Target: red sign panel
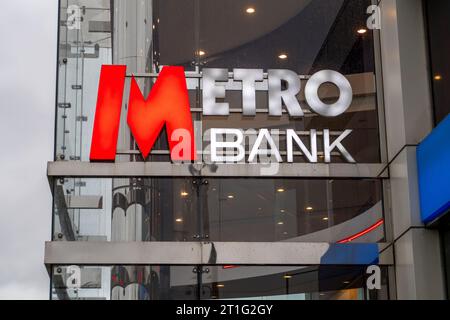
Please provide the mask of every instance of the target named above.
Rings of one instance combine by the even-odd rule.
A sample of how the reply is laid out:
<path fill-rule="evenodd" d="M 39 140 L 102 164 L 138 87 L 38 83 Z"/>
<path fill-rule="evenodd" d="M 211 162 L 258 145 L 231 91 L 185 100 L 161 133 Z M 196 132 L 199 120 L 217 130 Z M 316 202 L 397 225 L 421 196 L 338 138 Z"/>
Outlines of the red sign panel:
<path fill-rule="evenodd" d="M 190 110 L 188 94 L 183 67 L 166 66 L 162 70 L 148 97 L 144 98 L 134 77 L 131 80 L 128 107 L 127 123 L 144 158 L 148 156 L 156 140 L 165 125 L 167 133 L 172 160 L 183 160 L 187 161 L 196 159 L 193 125 Z M 111 161 L 115 160 L 126 71 L 126 66 L 120 65 L 103 65 L 101 71 L 90 156 L 90 161 Z"/>

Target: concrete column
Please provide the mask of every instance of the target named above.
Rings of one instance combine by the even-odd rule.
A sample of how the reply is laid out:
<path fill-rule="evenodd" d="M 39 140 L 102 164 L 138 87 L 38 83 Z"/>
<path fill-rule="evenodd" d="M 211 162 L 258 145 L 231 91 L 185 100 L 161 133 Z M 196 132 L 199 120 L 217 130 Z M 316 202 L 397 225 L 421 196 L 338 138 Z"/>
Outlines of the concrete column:
<path fill-rule="evenodd" d="M 426 36 L 422 4 L 422 0 L 382 0 L 380 4 L 381 12 L 381 52 L 382 56 L 387 147 L 390 176 L 390 188 L 389 192 L 392 221 L 392 238 L 394 242 L 396 286 L 397 299 L 445 299 L 444 277 L 441 259 L 441 252 L 438 232 L 426 228 L 421 222 L 418 189 L 416 159 L 416 146 L 432 129 L 432 112 L 428 65 Z"/>
<path fill-rule="evenodd" d="M 421 0 L 382 0 L 380 4 L 381 10 L 381 47 L 383 68 L 384 96 L 386 106 L 385 110 L 388 153 L 388 160 L 392 161 L 405 145 L 417 145 L 432 129 L 432 118 L 431 95 L 427 54 L 427 45 L 424 20 Z"/>
<path fill-rule="evenodd" d="M 394 246 L 397 299 L 445 299 L 445 281 L 442 264 L 439 231 L 425 228 L 420 219 L 420 211 L 418 193 L 416 158 L 416 147 L 408 146 L 402 150 L 390 165 L 390 188 Z"/>

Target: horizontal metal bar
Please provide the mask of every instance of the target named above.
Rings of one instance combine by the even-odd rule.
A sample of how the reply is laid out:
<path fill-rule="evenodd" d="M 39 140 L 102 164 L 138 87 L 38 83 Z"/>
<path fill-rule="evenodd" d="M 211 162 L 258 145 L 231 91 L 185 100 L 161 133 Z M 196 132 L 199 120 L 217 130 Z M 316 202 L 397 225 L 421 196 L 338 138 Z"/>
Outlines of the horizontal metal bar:
<path fill-rule="evenodd" d="M 140 154 L 142 153 L 138 150 L 118 150 L 115 154 L 122 155 L 135 155 Z M 232 150 L 217 150 L 217 155 L 236 155 L 237 153 L 236 151 Z M 152 150 L 150 154 L 155 155 L 168 155 L 170 154 L 170 150 Z M 210 155 L 211 153 L 210 151 L 204 150 L 197 150 L 196 153 L 198 155 Z M 294 151 L 291 153 L 295 156 L 302 156 L 303 154 L 302 152 L 298 151 Z M 333 156 L 341 156 L 341 153 L 337 152 L 331 152 L 330 155 Z M 285 156 L 287 155 L 287 151 L 279 151 L 280 156 Z M 324 156 L 324 152 L 317 152 L 317 153 L 319 157 L 323 157 Z M 251 151 L 246 151 L 244 152 L 246 156 L 250 155 Z M 73 160 L 75 159 L 70 159 Z"/>
<path fill-rule="evenodd" d="M 126 77 L 147 78 L 157 78 L 159 75 L 159 73 L 154 72 L 152 73 L 128 73 L 127 72 Z M 202 78 L 202 72 L 199 72 L 185 71 L 185 77 L 189 79 L 190 78 Z M 312 76 L 308 75 L 298 75 L 299 78 L 303 80 L 309 79 Z M 228 79 L 233 79 L 234 77 L 234 73 L 232 72 L 228 72 Z M 266 73 L 263 73 L 263 79 L 268 79 L 268 73 L 264 72 Z"/>
<path fill-rule="evenodd" d="M 278 265 L 361 265 L 372 264 L 389 265 L 393 263 L 392 251 L 384 249 L 391 244 L 385 243 L 359 243 L 339 244 L 292 242 L 98 242 L 76 241 L 54 241 L 45 243 L 45 265 L 68 265 L 72 264 L 85 265 L 115 265 L 119 264 L 158 265 L 166 264 L 173 265 Z"/>
<path fill-rule="evenodd" d="M 250 177 L 273 178 L 388 178 L 387 173 L 384 169 L 387 164 L 356 164 L 342 163 L 330 164 L 318 163 L 314 164 L 310 163 L 286 163 L 272 164 L 272 166 L 278 165 L 277 171 L 271 166 L 270 175 L 265 175 L 269 168 L 269 164 L 251 163 L 221 164 L 207 165 L 203 163 L 196 163 L 192 164 L 182 163 L 156 162 L 127 162 L 105 163 L 97 163 L 73 161 L 57 161 L 55 162 L 48 162 L 47 171 L 48 177 L 166 177 L 168 176 L 179 177 L 202 176 L 207 177 Z"/>
<path fill-rule="evenodd" d="M 313 117 L 317 116 L 317 114 L 308 109 L 302 108 L 304 115 L 303 117 Z M 267 108 L 258 108 L 254 111 L 258 114 L 267 114 L 269 113 L 269 109 Z M 243 109 L 241 108 L 229 108 L 229 112 L 230 114 L 239 113 L 243 113 Z M 191 107 L 190 110 L 193 113 L 203 113 L 203 108 Z M 282 109 L 282 114 L 288 114 L 288 112 L 286 109 Z M 205 121 L 209 120 L 206 118 L 204 118 L 204 122 Z M 301 119 L 301 117 L 297 117 L 297 119 Z M 220 117 L 227 117 L 225 116 L 217 116 Z"/>
<path fill-rule="evenodd" d="M 102 209 L 103 207 L 103 196 L 85 195 L 66 195 L 65 197 L 67 209 Z"/>

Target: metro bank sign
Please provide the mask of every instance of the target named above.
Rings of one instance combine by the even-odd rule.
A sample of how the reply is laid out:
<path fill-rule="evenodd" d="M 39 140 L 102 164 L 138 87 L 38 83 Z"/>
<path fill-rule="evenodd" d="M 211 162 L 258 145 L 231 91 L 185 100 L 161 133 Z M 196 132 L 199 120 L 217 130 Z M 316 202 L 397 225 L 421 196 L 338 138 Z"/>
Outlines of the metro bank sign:
<path fill-rule="evenodd" d="M 133 76 L 131 80 L 128 106 L 127 123 L 144 159 L 149 155 L 154 144 L 165 126 L 167 133 L 171 157 L 173 161 L 193 161 L 197 159 L 193 127 L 184 68 L 176 66 L 164 66 L 146 99 Z M 91 161 L 115 161 L 126 74 L 126 65 L 103 65 L 101 69 L 90 156 Z M 325 117 L 336 117 L 345 112 L 351 105 L 353 92 L 349 81 L 337 71 L 323 70 L 311 76 L 305 86 L 305 98 L 310 108 L 316 113 Z M 270 116 L 282 116 L 283 103 L 291 117 L 302 117 L 304 113 L 297 97 L 301 89 L 300 77 L 293 70 L 271 69 L 267 71 L 268 95 L 268 112 Z M 225 84 L 229 78 L 228 70 L 205 68 L 202 72 L 203 116 L 229 116 L 229 103 L 216 101 L 225 98 L 226 90 Z M 244 139 L 244 130 L 225 128 L 212 128 L 208 133 L 212 162 L 239 162 L 245 158 Z M 256 115 L 256 83 L 264 80 L 263 69 L 233 69 L 233 81 L 242 82 L 242 114 L 251 117 Z M 310 163 L 318 162 L 317 130 L 310 130 L 310 148 L 306 147 L 294 129 L 286 129 L 287 162 L 293 162 L 294 142 Z M 253 162 L 261 155 L 273 155 L 278 163 L 283 161 L 269 129 L 259 129 L 247 160 Z M 331 152 L 336 149 L 350 163 L 356 162 L 341 143 L 353 130 L 346 130 L 331 142 L 329 129 L 324 129 L 323 134 L 323 142 L 324 162 L 331 162 Z M 326 104 L 319 97 L 318 91 L 321 85 L 327 83 L 333 83 L 339 90 L 338 100 L 332 104 Z M 233 155 L 222 155 L 217 151 L 223 149 L 231 150 Z M 232 139 L 220 140 L 224 135 Z"/>

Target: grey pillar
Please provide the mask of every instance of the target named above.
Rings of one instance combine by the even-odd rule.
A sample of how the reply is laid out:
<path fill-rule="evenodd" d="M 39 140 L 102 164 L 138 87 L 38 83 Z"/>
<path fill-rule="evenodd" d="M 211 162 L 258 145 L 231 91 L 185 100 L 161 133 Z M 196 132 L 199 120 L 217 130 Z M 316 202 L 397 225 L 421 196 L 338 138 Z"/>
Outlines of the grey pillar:
<path fill-rule="evenodd" d="M 398 299 L 445 299 L 444 282 L 438 231 L 428 229 L 421 223 L 418 191 L 417 172 L 415 154 L 417 145 L 432 129 L 432 113 L 427 54 L 426 32 L 423 15 L 422 0 L 381 0 L 381 49 L 382 55 L 386 126 L 389 167 L 390 171 L 390 194 L 394 247 L 395 255 L 396 293 Z"/>

